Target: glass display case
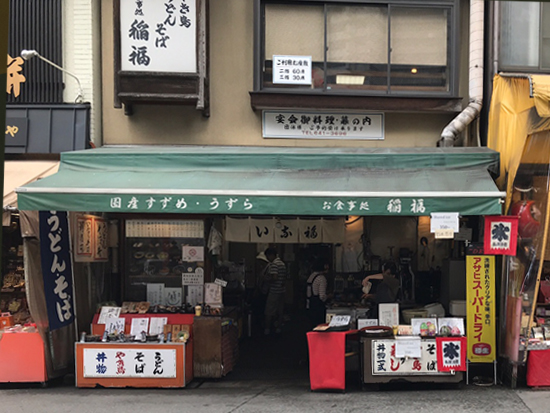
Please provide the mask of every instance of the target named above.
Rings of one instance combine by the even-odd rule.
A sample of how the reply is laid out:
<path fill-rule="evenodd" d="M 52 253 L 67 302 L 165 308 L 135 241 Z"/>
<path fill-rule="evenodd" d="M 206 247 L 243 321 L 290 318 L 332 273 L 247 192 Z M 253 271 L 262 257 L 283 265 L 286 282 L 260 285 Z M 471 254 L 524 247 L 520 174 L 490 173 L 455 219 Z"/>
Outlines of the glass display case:
<path fill-rule="evenodd" d="M 182 288 L 182 274 L 204 274 L 204 224 L 202 220 L 127 220 L 125 228 L 124 258 L 125 260 L 124 271 L 125 287 L 123 296 L 125 301 L 147 301 L 147 284 L 164 284 L 164 288 Z M 177 305 L 177 303 L 170 303 L 164 302 L 165 305 Z"/>

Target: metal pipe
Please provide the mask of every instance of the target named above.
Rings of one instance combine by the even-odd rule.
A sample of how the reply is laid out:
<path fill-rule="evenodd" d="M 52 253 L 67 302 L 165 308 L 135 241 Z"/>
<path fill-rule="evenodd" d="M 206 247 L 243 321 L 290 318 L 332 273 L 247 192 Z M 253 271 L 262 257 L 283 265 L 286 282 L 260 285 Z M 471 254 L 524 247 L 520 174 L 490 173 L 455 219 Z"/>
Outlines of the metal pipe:
<path fill-rule="evenodd" d="M 471 122 L 479 116 L 483 103 L 483 61 L 484 49 L 483 45 L 484 27 L 484 0 L 470 0 L 470 33 L 469 74 L 469 105 L 447 125 L 442 131 L 438 146 L 447 147 L 453 146 L 459 135 Z"/>

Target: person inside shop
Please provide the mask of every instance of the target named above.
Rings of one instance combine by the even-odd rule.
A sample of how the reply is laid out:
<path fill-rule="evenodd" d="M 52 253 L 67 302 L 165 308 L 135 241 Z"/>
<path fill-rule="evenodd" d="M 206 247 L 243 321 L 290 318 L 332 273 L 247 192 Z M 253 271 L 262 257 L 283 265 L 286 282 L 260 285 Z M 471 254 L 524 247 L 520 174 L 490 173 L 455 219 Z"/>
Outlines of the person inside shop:
<path fill-rule="evenodd" d="M 362 282 L 363 287 L 366 287 L 371 280 L 382 280 L 382 282 L 377 286 L 375 294 L 363 294 L 362 298 L 373 301 L 374 303 L 372 317 L 377 319 L 378 315 L 378 304 L 385 303 L 396 303 L 398 292 L 400 287 L 400 283 L 396 276 L 398 270 L 394 262 L 385 262 L 382 267 L 382 273 L 370 275 L 364 278 Z"/>
<path fill-rule="evenodd" d="M 264 253 L 269 262 L 265 270 L 265 278 L 269 283 L 269 291 L 267 295 L 265 310 L 265 326 L 264 335 L 269 335 L 273 327 L 275 334 L 280 334 L 282 328 L 284 312 L 285 294 L 286 291 L 285 286 L 287 275 L 287 271 L 285 263 L 278 257 L 277 252 L 274 248 L 268 248 Z"/>
<path fill-rule="evenodd" d="M 328 265 L 322 261 L 318 260 L 312 266 L 312 272 L 307 280 L 306 293 L 306 307 L 310 323 L 310 330 L 320 324 L 325 323 L 326 317 L 326 302 L 328 298 L 327 293 L 327 279 Z"/>
<path fill-rule="evenodd" d="M 270 286 L 269 280 L 266 276 L 266 272 L 269 262 L 263 251 L 256 256 L 255 265 L 255 271 L 256 277 L 255 282 L 255 286 L 252 299 L 251 306 L 253 314 L 253 321 L 256 326 L 262 328 L 262 325 L 265 319 L 265 308 Z"/>

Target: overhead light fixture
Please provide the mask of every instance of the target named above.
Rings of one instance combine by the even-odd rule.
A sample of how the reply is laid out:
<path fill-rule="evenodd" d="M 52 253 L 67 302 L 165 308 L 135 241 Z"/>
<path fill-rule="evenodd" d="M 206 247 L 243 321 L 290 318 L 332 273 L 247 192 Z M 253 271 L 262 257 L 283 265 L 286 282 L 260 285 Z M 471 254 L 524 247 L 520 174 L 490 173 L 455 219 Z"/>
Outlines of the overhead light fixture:
<path fill-rule="evenodd" d="M 362 85 L 364 84 L 365 76 L 355 75 L 337 75 L 336 78 L 336 84 L 353 85 Z"/>
<path fill-rule="evenodd" d="M 80 82 L 77 76 L 58 65 L 49 60 L 42 56 L 35 50 L 22 50 L 20 54 L 23 59 L 27 61 L 35 57 L 37 57 L 52 66 L 72 77 L 75 79 L 78 85 L 78 94 L 75 100 L 75 103 L 82 103 L 84 98 L 83 90 Z"/>
<path fill-rule="evenodd" d="M 417 68 L 412 68 L 411 71 L 412 74 L 416 74 L 418 72 Z"/>

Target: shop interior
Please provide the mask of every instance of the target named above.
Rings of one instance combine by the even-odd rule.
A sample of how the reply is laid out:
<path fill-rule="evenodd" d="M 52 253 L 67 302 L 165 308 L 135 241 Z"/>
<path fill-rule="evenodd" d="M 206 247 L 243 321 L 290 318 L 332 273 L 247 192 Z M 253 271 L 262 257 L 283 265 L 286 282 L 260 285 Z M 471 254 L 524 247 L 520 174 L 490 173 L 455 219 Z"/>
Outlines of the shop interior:
<path fill-rule="evenodd" d="M 242 234 L 228 233 L 228 223 L 232 218 L 226 216 L 199 218 L 204 224 L 204 237 L 190 238 L 186 236 L 147 237 L 131 232 L 129 225 L 135 220 L 133 215 L 105 216 L 111 228 L 110 263 L 75 264 L 75 272 L 87 274 L 86 288 L 82 289 L 82 282 L 76 282 L 81 301 L 95 304 L 89 308 L 81 303 L 78 320 L 79 331 L 87 331 L 93 315 L 101 305 L 119 305 L 148 301 L 147 285 L 162 283 L 166 299 L 162 304 L 149 303 L 148 313 L 186 312 L 195 314 L 196 305 L 202 305 L 202 315 L 218 315 L 231 318 L 238 329 L 238 354 L 233 375 L 271 378 L 280 374 L 286 377 L 307 376 L 307 348 L 306 333 L 310 328 L 305 308 L 306 282 L 316 261 L 322 260 L 328 266 L 327 281 L 327 314 L 352 314 L 354 324 L 357 318 L 368 318 L 373 303 L 363 297 L 362 281 L 367 275 L 380 273 L 383 263 L 390 261 L 396 264 L 400 286 L 397 299 L 401 310 L 419 309 L 428 304 L 441 303 L 447 315 L 451 312 L 451 303 L 465 301 L 465 242 L 456 239 L 475 240 L 479 235 L 479 217 L 461 217 L 461 231 L 454 240 L 436 239 L 430 229 L 430 217 L 347 216 L 338 219 L 343 228 L 336 242 L 264 242 L 251 241 L 249 234 L 250 218 L 239 217 L 239 226 L 247 241 L 242 241 Z M 262 304 L 258 302 L 257 280 L 266 263 L 262 253 L 269 247 L 275 248 L 287 268 L 284 326 L 281 334 L 265 336 Z M 204 270 L 204 283 L 224 280 L 222 309 L 204 305 L 201 294 L 194 292 L 194 286 L 182 286 L 182 273 L 195 273 L 201 266 Z M 182 246 L 204 247 L 204 260 L 190 263 L 182 260 Z M 277 224 L 277 217 L 260 217 L 260 221 Z M 212 242 L 212 227 L 220 236 L 218 244 Z M 378 281 L 374 279 L 371 292 L 375 293 Z M 300 217 L 284 217 L 285 222 L 296 220 Z M 157 215 L 149 223 L 163 221 Z M 168 215 L 165 220 L 172 222 L 178 220 Z M 125 309 L 132 313 L 138 309 Z M 301 220 L 316 219 L 308 217 Z"/>

